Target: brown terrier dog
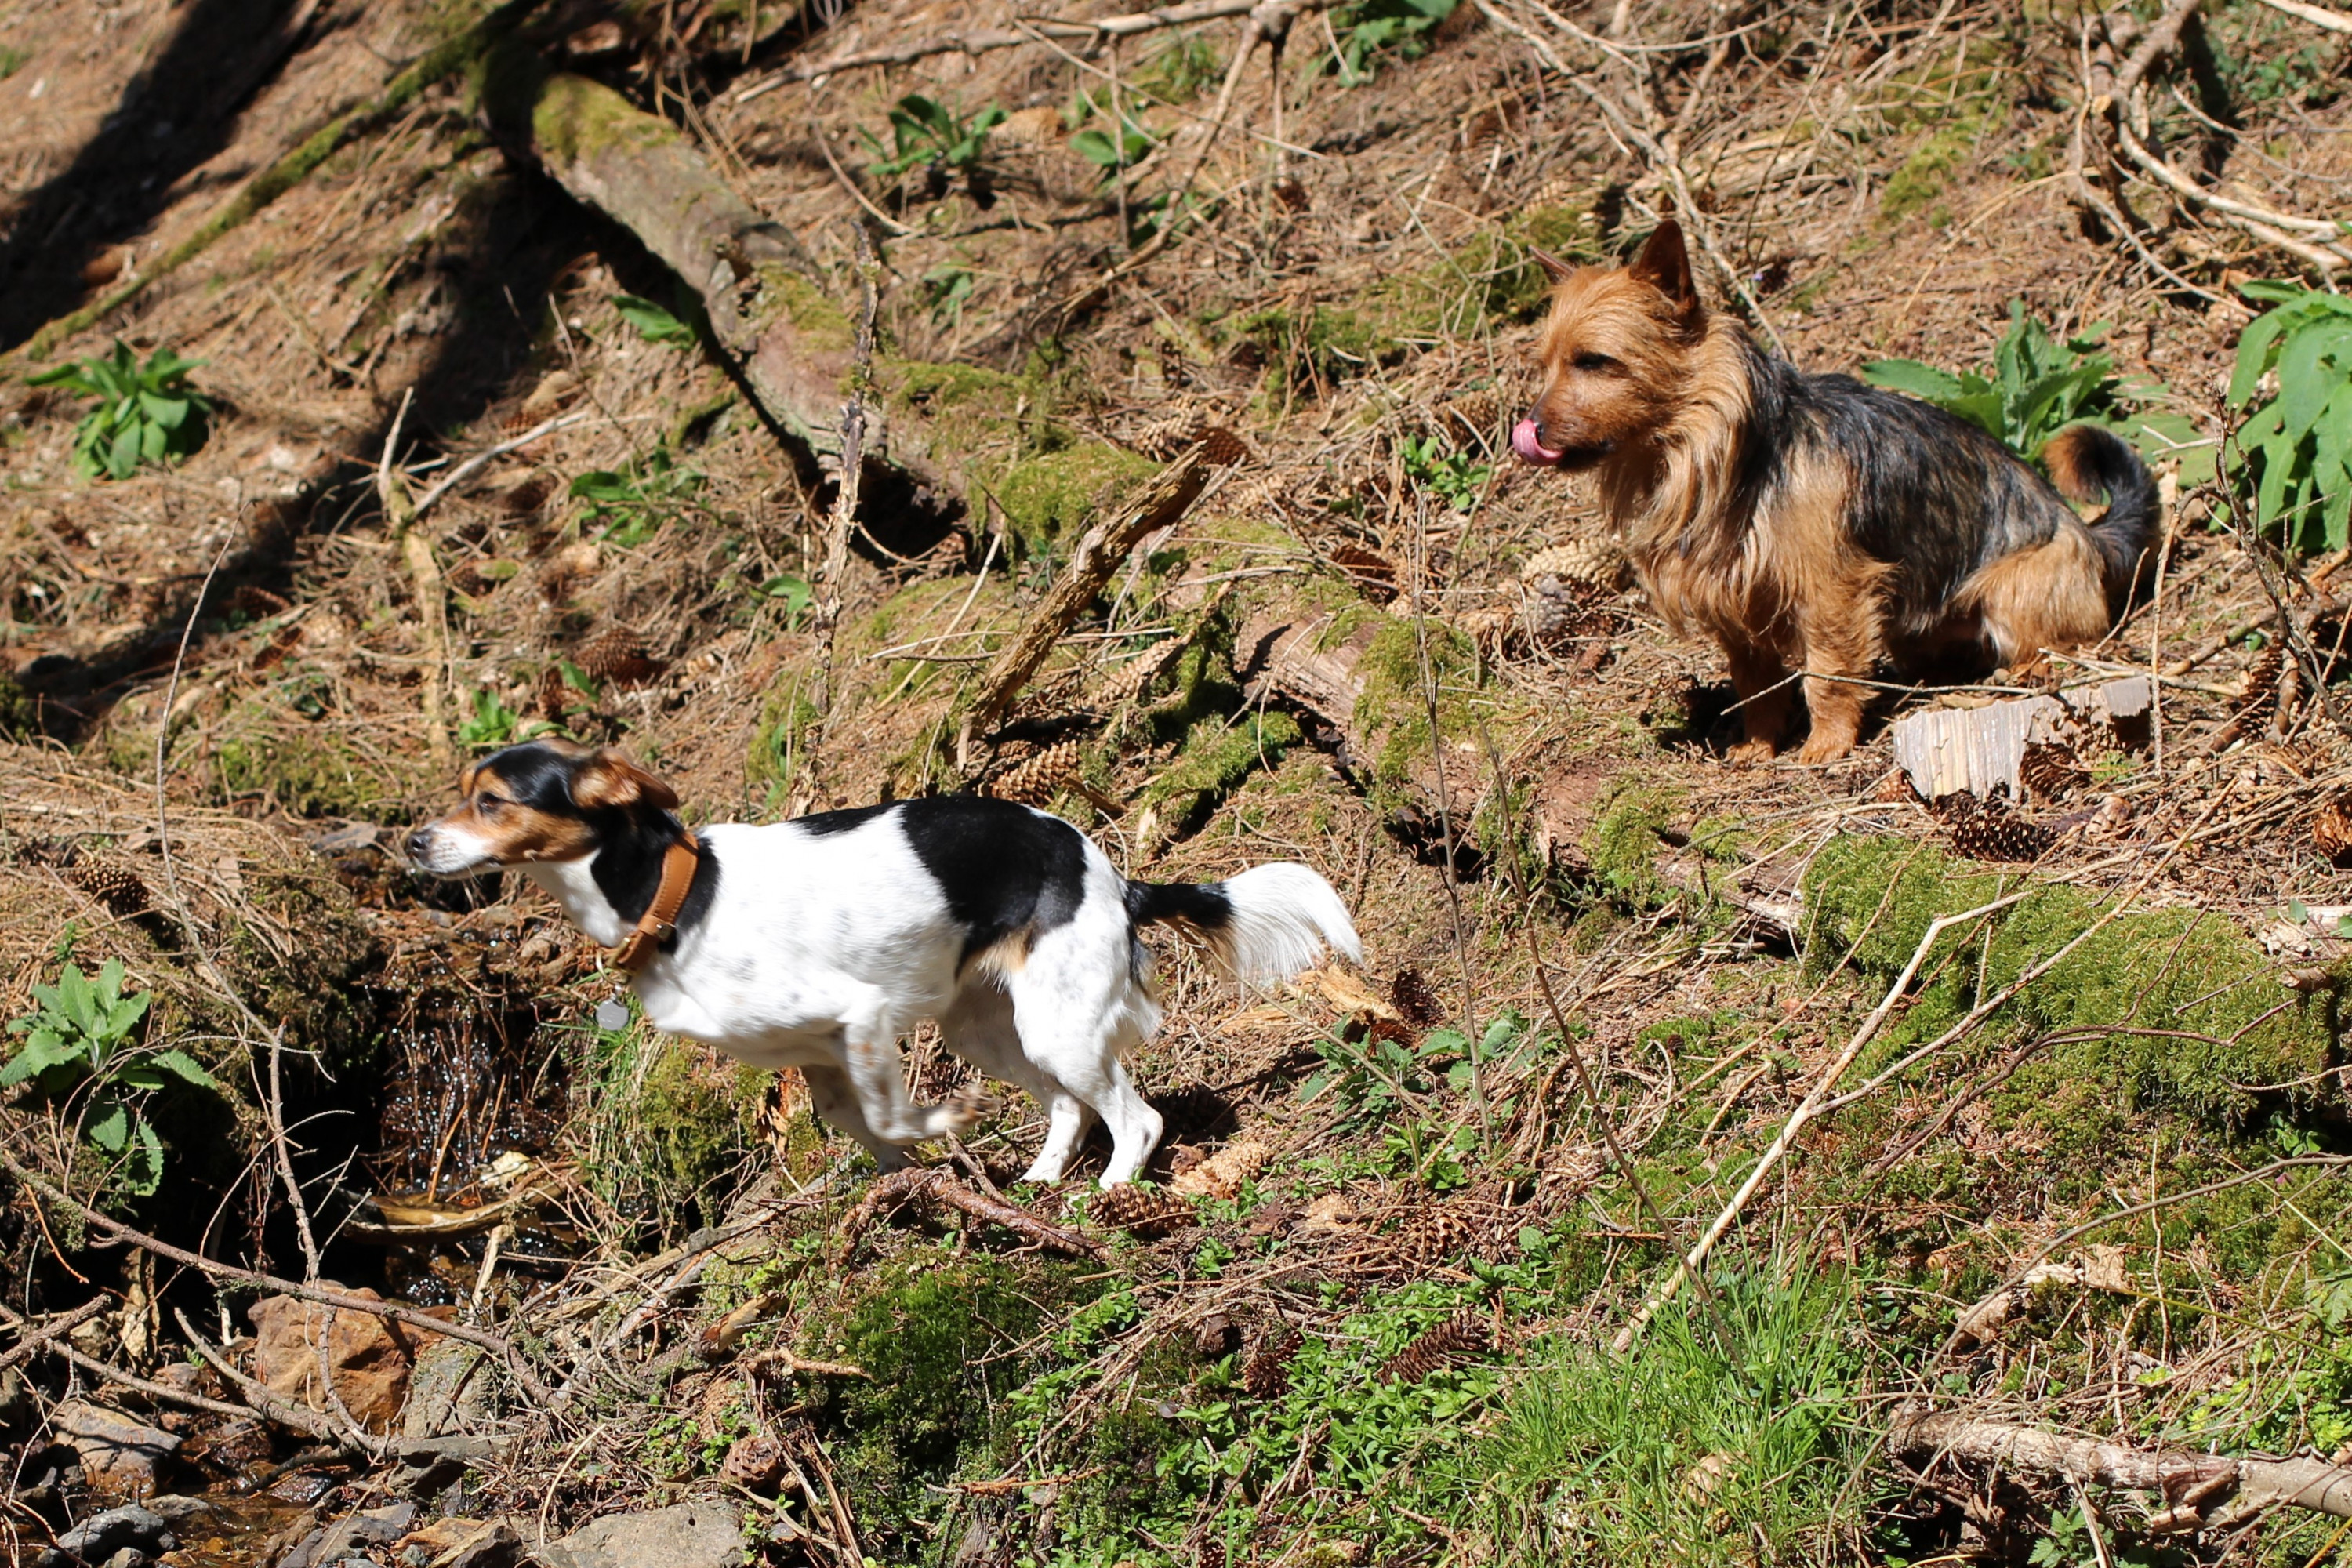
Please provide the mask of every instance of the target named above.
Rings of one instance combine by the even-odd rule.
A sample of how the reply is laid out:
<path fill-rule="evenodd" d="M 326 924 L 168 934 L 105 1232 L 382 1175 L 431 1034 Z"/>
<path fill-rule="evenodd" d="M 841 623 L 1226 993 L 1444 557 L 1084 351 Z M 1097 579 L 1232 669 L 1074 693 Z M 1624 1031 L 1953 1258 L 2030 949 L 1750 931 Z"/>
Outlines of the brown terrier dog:
<path fill-rule="evenodd" d="M 2108 501 L 2105 518 L 2087 527 L 2049 482 L 1985 432 L 1933 406 L 1835 375 L 1809 375 L 1759 350 L 1741 325 L 1708 311 L 1698 299 L 1679 226 L 1667 220 L 1627 268 L 1574 268 L 1537 251 L 1557 285 L 1539 350 L 1546 385 L 1512 439 L 1517 456 L 1533 464 L 1597 471 L 1602 500 L 1650 600 L 1678 633 L 1701 630 L 1723 646 L 1746 723 L 1741 762 L 1772 757 L 1790 720 L 1792 671 L 1800 672 L 1811 729 L 1797 760 L 1826 763 L 1852 752 L 1878 664 L 1914 675 L 1963 662 L 1983 669 L 2102 637 L 2127 603 L 2159 528 L 2158 491 L 2139 457 L 2106 429 L 2078 425 L 2058 434 L 2041 454 L 2066 499 Z"/>

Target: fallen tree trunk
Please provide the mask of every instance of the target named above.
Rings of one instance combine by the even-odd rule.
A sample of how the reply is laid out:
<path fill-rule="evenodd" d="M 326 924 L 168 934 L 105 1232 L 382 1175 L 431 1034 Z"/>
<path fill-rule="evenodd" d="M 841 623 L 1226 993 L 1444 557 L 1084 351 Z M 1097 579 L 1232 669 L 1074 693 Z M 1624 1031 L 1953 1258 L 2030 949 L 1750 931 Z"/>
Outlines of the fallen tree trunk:
<path fill-rule="evenodd" d="M 2235 1513 L 2268 1506 L 2294 1507 L 2352 1519 L 2352 1470 L 2315 1459 L 2237 1458 L 2175 1450 L 2149 1450 L 2090 1438 L 2067 1436 L 2016 1424 L 1913 1409 L 1897 1414 L 1888 1439 L 1894 1453 L 1924 1465 L 1941 1456 L 2068 1481 L 2158 1493 L 2168 1507 L 2153 1522 L 2158 1528 L 2194 1529 L 2225 1501 Z"/>
<path fill-rule="evenodd" d="M 831 469 L 840 465 L 845 407 L 858 401 L 854 322 L 828 291 L 819 268 L 796 237 L 742 201 L 719 179 L 671 121 L 638 110 L 614 90 L 582 77 L 552 71 L 520 45 L 496 50 L 485 62 L 479 96 L 494 129 L 509 148 L 536 163 L 572 195 L 624 226 L 700 297 L 717 342 L 739 364 L 745 384 L 764 413 Z M 889 427 L 877 406 L 862 405 L 862 463 L 902 473 L 923 489 L 946 492 L 918 430 Z"/>

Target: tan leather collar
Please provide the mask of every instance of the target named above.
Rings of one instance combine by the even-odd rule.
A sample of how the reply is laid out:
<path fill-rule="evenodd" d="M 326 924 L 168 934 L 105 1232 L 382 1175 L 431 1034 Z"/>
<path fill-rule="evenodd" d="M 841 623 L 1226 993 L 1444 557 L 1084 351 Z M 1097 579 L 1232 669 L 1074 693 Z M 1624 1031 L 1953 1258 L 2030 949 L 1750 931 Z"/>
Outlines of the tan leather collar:
<path fill-rule="evenodd" d="M 656 958 L 660 945 L 674 933 L 676 921 L 688 892 L 698 863 L 699 843 L 690 829 L 681 828 L 681 837 L 670 844 L 665 852 L 660 880 L 653 900 L 628 938 L 613 952 L 614 963 L 633 973 L 641 971 Z"/>

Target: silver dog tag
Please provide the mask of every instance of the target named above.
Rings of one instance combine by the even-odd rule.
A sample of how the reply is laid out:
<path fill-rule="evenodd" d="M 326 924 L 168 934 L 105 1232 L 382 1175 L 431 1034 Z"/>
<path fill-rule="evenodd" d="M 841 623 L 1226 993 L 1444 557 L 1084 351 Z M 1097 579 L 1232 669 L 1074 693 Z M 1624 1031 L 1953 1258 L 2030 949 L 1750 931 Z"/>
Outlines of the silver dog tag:
<path fill-rule="evenodd" d="M 594 1014 L 594 1021 L 597 1027 L 609 1033 L 617 1033 L 627 1028 L 631 1020 L 630 1011 L 626 1004 L 616 999 L 608 999 L 598 1005 Z"/>

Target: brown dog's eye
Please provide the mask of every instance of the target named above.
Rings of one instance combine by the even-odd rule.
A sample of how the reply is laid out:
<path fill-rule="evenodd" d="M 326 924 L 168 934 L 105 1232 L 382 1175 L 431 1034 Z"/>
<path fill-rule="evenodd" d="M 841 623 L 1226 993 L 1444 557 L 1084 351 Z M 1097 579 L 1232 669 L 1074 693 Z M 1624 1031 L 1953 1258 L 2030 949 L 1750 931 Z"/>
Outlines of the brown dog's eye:
<path fill-rule="evenodd" d="M 508 803 L 498 797 L 483 796 L 478 799 L 477 809 L 479 814 L 486 816 L 496 815 Z"/>
<path fill-rule="evenodd" d="M 1589 352 L 1577 354 L 1571 363 L 1576 370 L 1586 372 L 1604 372 L 1614 368 L 1616 362 L 1607 355 Z"/>

